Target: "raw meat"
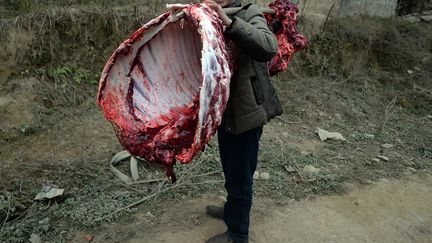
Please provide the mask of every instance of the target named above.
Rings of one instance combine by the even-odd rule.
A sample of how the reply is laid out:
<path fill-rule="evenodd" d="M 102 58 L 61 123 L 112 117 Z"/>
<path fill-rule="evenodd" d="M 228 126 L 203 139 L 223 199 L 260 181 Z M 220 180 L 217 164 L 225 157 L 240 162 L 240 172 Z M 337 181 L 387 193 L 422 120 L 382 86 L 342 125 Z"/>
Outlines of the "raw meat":
<path fill-rule="evenodd" d="M 269 70 L 271 77 L 285 70 L 290 62 L 294 53 L 308 47 L 308 40 L 301 34 L 299 32 L 297 28 L 297 18 L 298 6 L 287 0 L 276 0 L 269 4 L 269 7 L 275 10 L 276 14 L 264 14 L 270 27 L 277 37 L 279 50 L 277 54 L 269 63 Z"/>
<path fill-rule="evenodd" d="M 98 101 L 104 112 L 106 119 L 113 124 L 118 138 L 123 147 L 133 155 L 149 161 L 164 164 L 167 169 L 166 173 L 172 182 L 176 180 L 173 169 L 176 160 L 188 164 L 205 144 L 209 142 L 221 122 L 223 112 L 227 103 L 229 92 L 231 58 L 227 51 L 220 21 L 214 12 L 204 4 L 194 4 L 184 9 L 186 15 L 183 20 L 176 19 L 174 13 L 168 12 L 151 21 L 135 32 L 130 38 L 123 42 L 109 60 L 104 69 L 100 81 Z"/>
<path fill-rule="evenodd" d="M 222 24 L 216 14 L 204 4 L 195 4 L 193 5 L 172 5 L 172 9 L 183 8 L 185 18 L 181 19 L 174 11 L 169 11 L 151 21 L 138 30 L 128 39 L 122 43 L 108 61 L 101 76 L 97 101 L 102 108 L 106 117 L 113 125 L 121 145 L 132 155 L 148 161 L 165 165 L 168 178 L 173 182 L 176 180 L 173 167 L 177 159 L 182 163 L 189 163 L 193 158 L 211 139 L 220 123 L 228 100 L 231 75 L 236 52 L 231 43 L 224 40 Z M 277 0 L 269 6 L 276 10 L 276 16 L 266 15 L 269 24 L 276 34 L 279 42 L 279 54 L 268 64 L 273 75 L 285 69 L 291 59 L 293 53 L 306 47 L 308 41 L 296 30 L 296 17 L 297 7 L 288 1 Z"/>

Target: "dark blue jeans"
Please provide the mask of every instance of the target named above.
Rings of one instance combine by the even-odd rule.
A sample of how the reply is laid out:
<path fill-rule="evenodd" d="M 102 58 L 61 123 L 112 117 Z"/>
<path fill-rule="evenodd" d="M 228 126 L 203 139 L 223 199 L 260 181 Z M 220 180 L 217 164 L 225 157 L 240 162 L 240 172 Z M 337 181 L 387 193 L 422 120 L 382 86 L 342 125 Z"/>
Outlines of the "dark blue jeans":
<path fill-rule="evenodd" d="M 244 133 L 236 135 L 227 132 L 224 122 L 218 130 L 218 140 L 221 160 L 225 178 L 225 188 L 228 193 L 227 201 L 224 207 L 224 220 L 228 230 L 228 236 L 235 241 L 240 241 L 248 239 L 249 229 L 249 216 L 252 204 L 253 190 L 253 175 L 256 169 L 259 146 L 259 141 L 261 137 L 263 127 L 259 127 L 248 131 Z"/>

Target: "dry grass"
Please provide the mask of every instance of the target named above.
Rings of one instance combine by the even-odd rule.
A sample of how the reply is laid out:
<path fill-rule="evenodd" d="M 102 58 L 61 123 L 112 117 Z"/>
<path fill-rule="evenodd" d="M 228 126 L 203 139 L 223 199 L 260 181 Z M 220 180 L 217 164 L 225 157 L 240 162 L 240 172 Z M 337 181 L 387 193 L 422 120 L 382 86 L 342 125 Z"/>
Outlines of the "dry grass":
<path fill-rule="evenodd" d="M 257 195 L 279 198 L 300 198 L 330 192 L 342 181 L 370 179 L 379 176 L 398 176 L 403 169 L 399 163 L 378 164 L 375 169 L 363 164 L 371 158 L 367 152 L 378 148 L 380 142 L 363 139 L 364 132 L 373 132 L 370 123 L 384 129 L 381 135 L 383 141 L 395 141 L 395 129 L 407 148 L 400 151 L 404 159 L 416 155 L 419 169 L 426 168 L 430 153 L 431 130 L 426 127 L 428 121 L 417 118 L 429 113 L 432 102 L 419 93 L 413 93 L 411 85 L 416 82 L 422 88 L 431 89 L 430 72 L 432 45 L 430 27 L 425 25 L 398 23 L 367 19 L 352 19 L 329 22 L 326 31 L 311 37 L 311 44 L 308 51 L 296 56 L 289 72 L 279 77 L 275 83 L 281 92 L 287 119 L 302 123 L 267 126 L 277 132 L 271 137 L 264 138 L 260 170 L 271 171 L 272 179 L 256 187 Z M 119 43 L 142 24 L 162 11 L 164 1 L 151 1 L 144 5 L 137 1 L 125 6 L 103 7 L 101 0 L 89 6 L 78 0 L 69 5 L 61 5 L 64 1 L 59 1 L 56 7 L 47 9 L 35 8 L 16 17 L 0 22 L 1 47 L 4 52 L 0 53 L 2 61 L 10 61 L 18 76 L 27 75 L 36 77 L 39 81 L 36 87 L 40 96 L 33 102 L 42 108 L 42 125 L 47 127 L 46 120 L 58 125 L 48 129 L 42 128 L 34 134 L 23 136 L 7 145 L 10 150 L 25 150 L 41 141 L 52 139 L 57 145 L 66 140 L 75 141 L 69 146 L 54 147 L 54 155 L 48 159 L 36 160 L 34 154 L 29 161 L 20 161 L 12 155 L 7 159 L 20 166 L 14 171 L 0 169 L 0 189 L 10 192 L 0 198 L 0 223 L 5 236 L 12 237 L 10 241 L 26 240 L 32 232 L 54 240 L 65 240 L 60 232 L 66 229 L 72 235 L 78 229 L 88 229 L 95 226 L 94 220 L 104 216 L 120 207 L 127 206 L 147 196 L 158 185 L 136 185 L 129 187 L 116 183 L 105 164 L 116 149 L 117 141 L 107 142 L 111 129 L 108 125 L 101 136 L 88 145 L 85 140 L 103 123 L 102 114 L 95 119 L 94 98 L 97 88 L 94 84 L 105 61 Z M 319 125 L 340 130 L 347 135 L 354 134 L 349 144 L 329 143 L 307 156 L 303 156 L 295 139 L 314 141 L 313 128 Z M 220 174 L 211 177 L 189 178 L 180 190 L 165 193 L 157 202 L 177 199 L 222 187 Z M 300 184 L 290 183 L 292 175 L 283 169 L 288 162 L 301 166 L 306 165 L 328 168 L 334 164 L 344 169 L 326 172 L 314 182 Z M 31 200 L 46 177 L 72 191 L 57 205 L 36 204 Z M 204 161 L 205 165 L 197 168 L 196 174 L 205 174 L 220 171 L 216 146 L 212 146 L 195 162 Z M 410 117 L 401 111 L 401 99 L 421 115 Z M 56 157 L 64 153 L 69 154 L 78 151 L 69 163 Z M 423 157 L 418 157 L 420 139 L 424 139 Z M 64 137 L 48 136 L 48 130 L 57 131 Z M 336 120 L 330 116 L 338 112 L 344 120 Z M 281 134 L 288 131 L 290 138 L 287 143 Z M 318 111 L 324 111 L 328 116 L 315 116 Z M 412 68 L 416 73 L 407 75 L 407 68 Z M 40 143 L 37 148 L 43 151 L 45 143 Z M 110 143 L 103 147 L 93 142 Z M 156 203 L 152 200 L 146 207 L 150 208 Z M 91 118 L 85 124 L 82 120 L 86 116 Z M 354 154 L 354 158 L 341 160 L 333 158 L 350 158 Z M 44 222 L 47 217 L 51 218 L 51 222 Z M 164 178 L 159 172 L 158 178 Z"/>

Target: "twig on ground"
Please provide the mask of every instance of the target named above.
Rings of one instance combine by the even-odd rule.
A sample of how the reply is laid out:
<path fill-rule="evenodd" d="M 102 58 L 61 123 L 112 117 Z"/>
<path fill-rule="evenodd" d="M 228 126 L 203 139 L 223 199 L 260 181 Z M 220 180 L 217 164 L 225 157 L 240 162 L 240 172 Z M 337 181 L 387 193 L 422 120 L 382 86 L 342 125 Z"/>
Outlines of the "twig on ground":
<path fill-rule="evenodd" d="M 3 231 L 5 224 L 6 226 L 7 221 L 9 218 L 11 207 L 11 196 L 8 196 L 8 208 L 6 216 L 4 220 L 1 228 L 0 231 L 1 232 Z"/>
<path fill-rule="evenodd" d="M 154 179 L 146 180 L 138 181 L 130 183 L 129 185 L 142 184 L 153 183 L 155 182 L 166 181 L 166 178 L 157 178 L 159 179 Z"/>
<path fill-rule="evenodd" d="M 216 174 L 218 174 L 222 172 L 218 170 L 216 171 L 214 171 L 198 175 L 194 176 L 195 178 L 198 177 L 206 176 Z"/>
<path fill-rule="evenodd" d="M 389 120 L 392 113 L 397 100 L 397 96 L 396 95 L 386 107 L 385 112 L 385 117 L 383 123 L 381 124 L 379 133 L 383 132 L 388 121 Z"/>
<path fill-rule="evenodd" d="M 138 205 L 144 202 L 154 198 L 160 195 L 161 194 L 185 184 L 188 180 L 186 180 L 190 178 L 190 172 L 197 167 L 203 163 L 203 160 L 201 160 L 193 166 L 192 166 L 182 173 L 177 183 L 169 187 L 162 189 L 165 184 L 167 181 L 165 180 L 159 183 L 157 187 L 154 191 L 154 192 L 139 200 L 124 207 L 118 209 L 102 217 L 96 219 L 93 221 L 97 222 L 101 221 L 114 215 L 122 211 Z"/>
<path fill-rule="evenodd" d="M 300 177 L 300 179 L 304 181 L 304 178 L 300 171 L 296 165 L 290 163 L 290 164 L 296 171 Z"/>
<path fill-rule="evenodd" d="M 185 223 L 180 221 L 173 217 L 169 214 L 167 213 L 166 215 L 172 220 L 173 220 L 178 223 L 182 225 L 191 230 L 192 230 L 192 227 L 191 227 Z"/>
<path fill-rule="evenodd" d="M 226 181 L 224 180 L 207 180 L 209 181 L 205 181 L 192 184 L 195 185 L 209 184 L 213 184 L 222 183 Z"/>
<path fill-rule="evenodd" d="M 163 193 L 167 191 L 175 188 L 179 186 L 179 183 L 176 184 L 170 187 L 168 187 L 163 190 L 157 190 L 153 193 L 139 200 L 124 207 L 118 209 L 106 215 L 95 220 L 94 221 L 96 222 L 101 221 L 114 215 L 122 211 L 130 208 L 140 204 L 157 196 L 161 193 Z"/>
<path fill-rule="evenodd" d="M 331 6 L 327 14 L 325 21 L 323 25 L 323 28 L 321 33 L 325 32 L 329 18 L 332 11 L 336 4 L 336 2 L 334 2 Z"/>

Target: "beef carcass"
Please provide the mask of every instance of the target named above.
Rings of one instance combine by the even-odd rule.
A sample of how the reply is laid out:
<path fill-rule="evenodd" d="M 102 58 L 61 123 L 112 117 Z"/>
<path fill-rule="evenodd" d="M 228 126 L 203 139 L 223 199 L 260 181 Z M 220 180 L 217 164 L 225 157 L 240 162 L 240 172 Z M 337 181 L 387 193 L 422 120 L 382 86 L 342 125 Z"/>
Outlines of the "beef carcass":
<path fill-rule="evenodd" d="M 105 65 L 100 81 L 97 101 L 102 108 L 106 117 L 113 125 L 120 143 L 131 155 L 153 162 L 165 165 L 168 178 L 172 181 L 176 181 L 173 167 L 177 159 L 182 163 L 189 163 L 198 152 L 210 141 L 221 121 L 228 99 L 234 56 L 231 45 L 224 38 L 222 24 L 215 12 L 203 4 L 183 5 L 182 18 L 172 11 L 162 14 L 139 29 L 128 39 L 121 44 Z M 277 55 L 281 61 L 274 61 L 279 71 L 286 67 L 286 52 Z M 292 42 L 279 36 L 287 31 L 286 27 L 277 33 L 279 41 Z M 292 12 L 283 11 L 282 15 Z M 287 54 L 292 55 L 291 48 Z M 295 24 L 295 20 L 288 23 Z"/>
<path fill-rule="evenodd" d="M 175 182 L 173 167 L 176 160 L 186 163 L 190 162 L 199 150 L 211 139 L 220 123 L 228 98 L 231 73 L 229 64 L 231 59 L 226 49 L 221 22 L 212 10 L 203 4 L 195 4 L 184 9 L 186 16 L 182 19 L 178 19 L 170 12 L 163 14 L 136 31 L 130 38 L 123 42 L 109 60 L 104 69 L 100 80 L 98 102 L 102 108 L 106 117 L 113 125 L 120 143 L 133 155 L 149 161 L 165 164 L 168 178 Z"/>

